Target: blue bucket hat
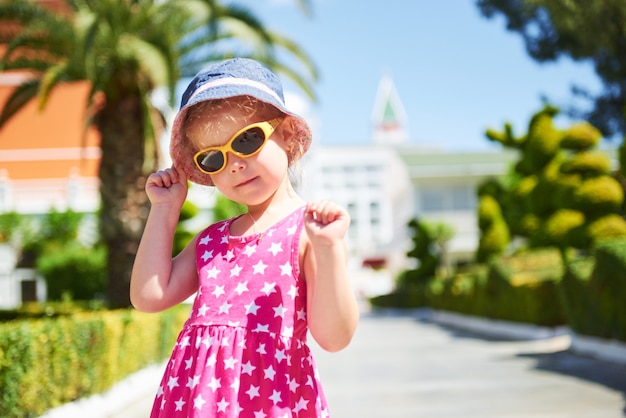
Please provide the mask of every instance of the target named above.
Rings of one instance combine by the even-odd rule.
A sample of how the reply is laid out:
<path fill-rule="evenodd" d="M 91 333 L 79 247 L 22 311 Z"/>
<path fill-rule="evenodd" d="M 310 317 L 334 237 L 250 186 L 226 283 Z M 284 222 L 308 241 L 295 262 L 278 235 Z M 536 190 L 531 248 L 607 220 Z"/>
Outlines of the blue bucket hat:
<path fill-rule="evenodd" d="M 192 80 L 183 94 L 180 108 L 174 120 L 170 146 L 170 152 L 174 165 L 182 169 L 190 180 L 198 184 L 207 185 L 213 185 L 210 176 L 200 171 L 193 162 L 193 157 L 197 150 L 192 147 L 185 135 L 183 127 L 187 117 L 187 112 L 189 108 L 201 102 L 247 95 L 272 105 L 291 118 L 293 122 L 294 132 L 294 138 L 299 150 L 289 161 L 290 165 L 301 157 L 309 148 L 311 141 L 311 132 L 307 123 L 299 116 L 287 110 L 285 106 L 282 86 L 277 76 L 259 63 L 251 59 L 243 58 L 235 58 L 215 64 L 199 72 Z"/>

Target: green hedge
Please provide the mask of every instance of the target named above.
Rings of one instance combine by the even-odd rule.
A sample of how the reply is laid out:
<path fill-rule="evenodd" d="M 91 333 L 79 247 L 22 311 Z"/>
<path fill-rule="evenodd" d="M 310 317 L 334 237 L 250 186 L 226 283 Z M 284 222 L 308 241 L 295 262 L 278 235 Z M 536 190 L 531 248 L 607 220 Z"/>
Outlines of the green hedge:
<path fill-rule="evenodd" d="M 17 320 L 0 323 L 0 417 L 37 417 L 49 409 L 91 394 L 100 393 L 130 374 L 148 365 L 162 360 L 168 357 L 178 333 L 188 315 L 188 306 L 180 306 L 159 314 L 147 314 L 132 310 L 84 312 L 50 318 Z"/>
<path fill-rule="evenodd" d="M 374 307 L 389 307 L 410 308 L 429 306 L 435 309 L 453 311 L 470 315 L 502 320 L 548 326 L 558 326 L 566 323 L 565 311 L 559 285 L 563 272 L 561 265 L 560 253 L 556 250 L 537 250 L 510 257 L 503 257 L 489 264 L 478 264 L 470 267 L 448 279 L 433 278 L 428 285 L 420 289 L 400 289 L 392 294 L 375 297 L 370 300 Z"/>
<path fill-rule="evenodd" d="M 432 286 L 429 298 L 432 308 L 452 311 L 494 319 L 535 324 L 545 326 L 556 326 L 564 324 L 566 320 L 558 285 L 562 272 L 558 251 L 537 251 L 512 257 L 505 257 L 465 274 L 459 274 L 451 279 Z"/>
<path fill-rule="evenodd" d="M 622 237 L 603 240 L 596 245 L 593 256 L 572 261 L 568 263 L 567 270 L 562 283 L 562 289 L 565 299 L 570 328 L 576 332 L 601 338 L 626 341 L 626 238 Z"/>

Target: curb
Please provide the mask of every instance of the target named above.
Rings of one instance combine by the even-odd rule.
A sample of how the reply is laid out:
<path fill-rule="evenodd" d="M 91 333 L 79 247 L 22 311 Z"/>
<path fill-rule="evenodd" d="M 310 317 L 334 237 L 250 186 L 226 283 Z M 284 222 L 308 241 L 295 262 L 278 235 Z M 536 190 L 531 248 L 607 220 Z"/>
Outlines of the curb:
<path fill-rule="evenodd" d="M 432 310 L 428 315 L 420 314 L 428 321 L 453 328 L 462 329 L 482 336 L 515 340 L 540 340 L 558 338 L 565 342 L 564 349 L 583 356 L 593 357 L 599 360 L 626 365 L 626 343 L 620 341 L 603 339 L 577 334 L 565 326 L 553 328 L 501 320 L 495 320 L 445 311 L 436 311 Z"/>
<path fill-rule="evenodd" d="M 162 375 L 166 363 L 152 365 L 130 375 L 123 380 L 115 384 L 112 388 L 100 394 L 97 394 L 71 402 L 47 411 L 41 418 L 109 418 L 115 416 L 138 400 L 156 393 L 156 387 Z M 147 382 L 158 382 L 155 384 L 147 384 Z"/>

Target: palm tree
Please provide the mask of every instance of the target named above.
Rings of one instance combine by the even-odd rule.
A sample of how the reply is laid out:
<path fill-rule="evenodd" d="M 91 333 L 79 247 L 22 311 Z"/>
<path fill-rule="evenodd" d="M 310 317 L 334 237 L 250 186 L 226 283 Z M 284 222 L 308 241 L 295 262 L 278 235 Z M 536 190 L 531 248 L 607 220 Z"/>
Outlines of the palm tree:
<path fill-rule="evenodd" d="M 86 123 L 95 124 L 101 136 L 102 155 L 99 175 L 101 182 L 101 200 L 100 221 L 101 237 L 108 249 L 109 300 L 114 307 L 129 306 L 129 279 L 135 252 L 144 226 L 148 203 L 143 186 L 146 173 L 154 170 L 157 163 L 157 140 L 164 120 L 150 103 L 150 94 L 156 87 L 166 87 L 173 106 L 177 80 L 193 75 L 208 62 L 236 56 L 253 57 L 293 80 L 312 98 L 310 85 L 318 76 L 310 60 L 298 46 L 288 38 L 265 29 L 261 22 L 247 8 L 231 3 L 225 6 L 216 0 L 58 0 L 53 10 L 30 0 L 14 0 L 0 3 L 0 43 L 7 47 L 0 63 L 0 71 L 16 70 L 27 71 L 33 76 L 16 89 L 5 105 L 0 116 L 0 127 L 29 101 L 37 97 L 40 107 L 44 107 L 51 91 L 63 83 L 85 80 L 90 82 L 91 88 L 86 105 L 90 118 Z M 303 69 L 297 71 L 281 63 L 285 57 Z"/>

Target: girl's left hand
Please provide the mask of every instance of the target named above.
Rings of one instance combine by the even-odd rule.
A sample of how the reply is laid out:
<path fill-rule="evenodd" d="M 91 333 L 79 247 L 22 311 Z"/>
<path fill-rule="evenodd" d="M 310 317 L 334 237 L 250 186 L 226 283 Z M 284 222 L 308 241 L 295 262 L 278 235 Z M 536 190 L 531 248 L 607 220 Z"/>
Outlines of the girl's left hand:
<path fill-rule="evenodd" d="M 330 245 L 335 243 L 339 240 L 343 240 L 350 224 L 350 217 L 347 211 L 339 205 L 331 201 L 325 200 L 320 200 L 313 202 L 308 202 L 305 214 L 305 227 L 309 237 L 314 244 L 317 243 Z"/>

